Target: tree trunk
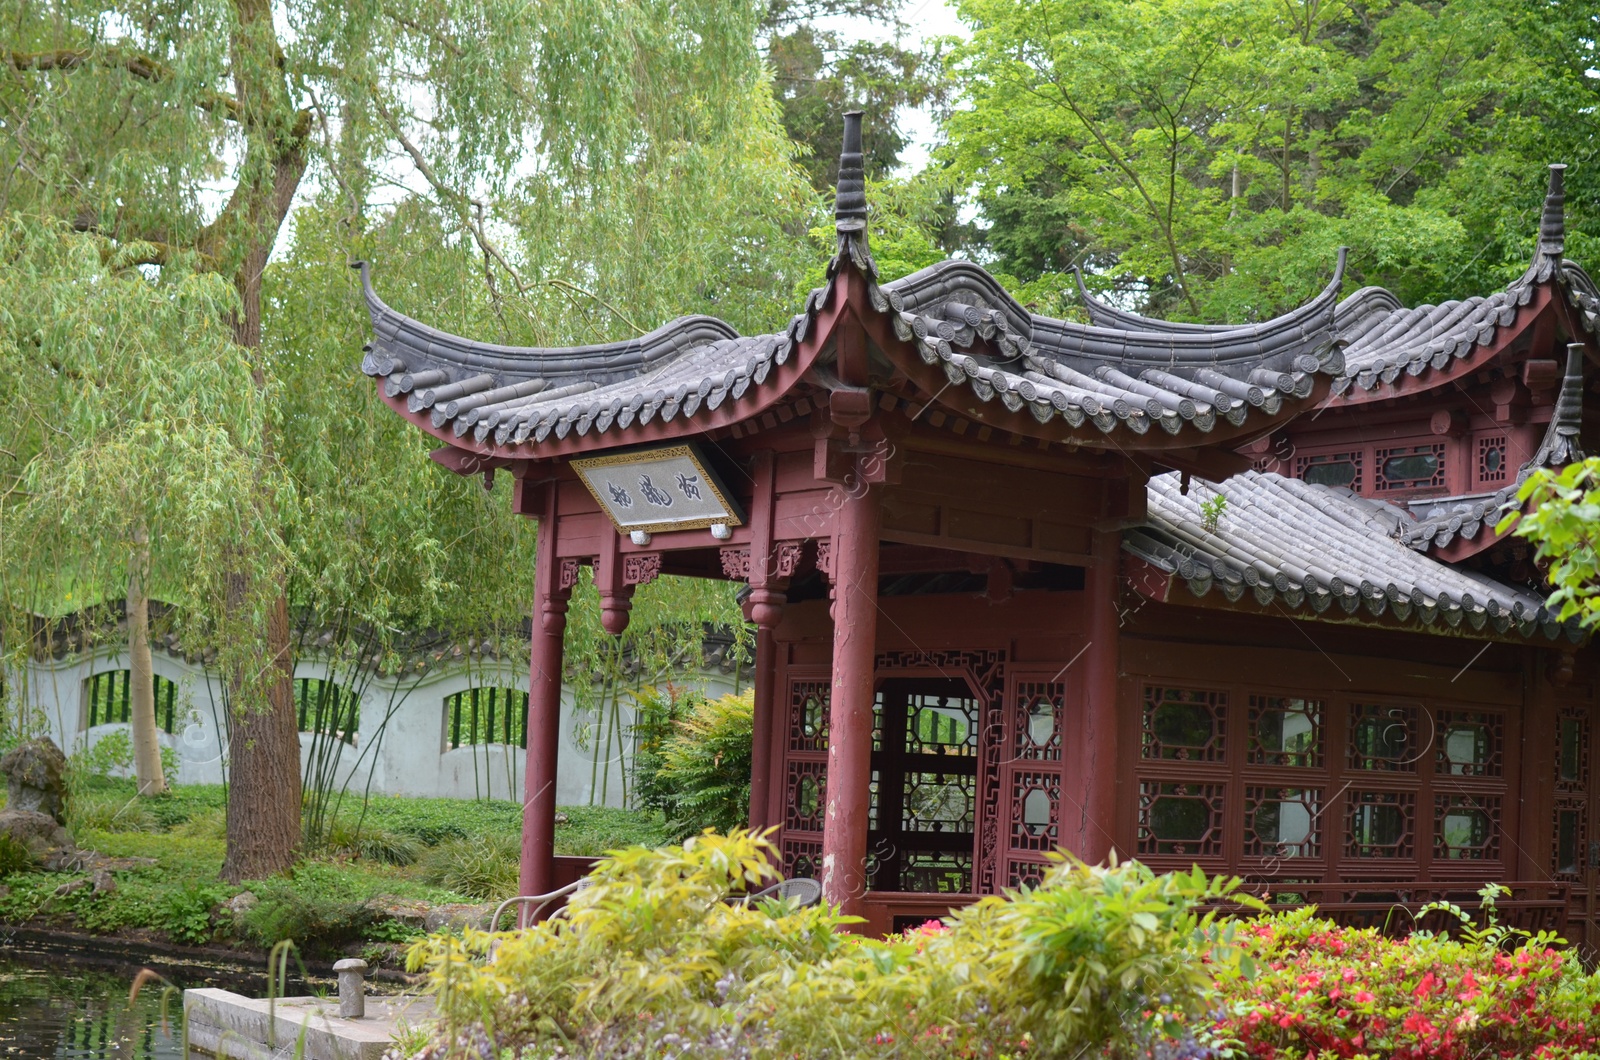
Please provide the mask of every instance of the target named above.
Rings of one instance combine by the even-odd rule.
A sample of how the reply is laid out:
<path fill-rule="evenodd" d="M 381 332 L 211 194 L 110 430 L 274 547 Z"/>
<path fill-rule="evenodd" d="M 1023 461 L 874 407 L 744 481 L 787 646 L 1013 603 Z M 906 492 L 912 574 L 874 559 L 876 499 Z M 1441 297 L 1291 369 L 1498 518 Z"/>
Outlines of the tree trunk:
<path fill-rule="evenodd" d="M 235 661 L 228 673 L 232 699 L 226 854 L 221 875 L 229 883 L 287 872 L 297 860 L 302 837 L 302 785 L 300 744 L 293 692 L 293 669 L 286 588 L 280 578 L 275 597 L 266 602 L 259 641 L 265 653 L 259 669 Z M 209 226 L 218 239 L 245 233 L 247 240 L 232 278 L 241 303 L 233 324 L 235 343 L 255 353 L 257 385 L 265 386 L 266 376 L 260 365 L 262 276 L 277 237 L 306 169 L 305 138 L 310 130 L 311 112 L 293 108 L 269 0 L 233 0 L 238 23 L 231 45 L 233 73 L 247 146 L 240 179 L 223 214 L 236 223 Z M 228 595 L 228 625 L 246 629 L 253 598 L 259 603 L 260 589 L 240 573 L 232 578 Z M 263 468 L 271 468 L 274 458 L 269 434 L 262 457 Z"/>
<path fill-rule="evenodd" d="M 150 552 L 147 529 L 141 525 L 134 531 L 126 600 L 130 665 L 130 723 L 138 792 L 142 796 L 159 795 L 167 790 L 163 773 L 155 710 L 152 661 L 149 636 L 148 583 Z"/>
<path fill-rule="evenodd" d="M 229 883 L 264 878 L 287 871 L 297 860 L 301 837 L 302 786 L 299 737 L 292 692 L 292 663 L 289 647 L 289 617 L 286 597 L 280 593 L 269 605 L 264 639 L 268 654 L 264 672 L 253 681 L 239 668 L 228 673 L 231 696 L 230 779 L 227 795 L 227 849 L 221 875 Z M 235 577 L 229 600 L 235 608 L 244 606 L 247 589 L 243 575 Z"/>

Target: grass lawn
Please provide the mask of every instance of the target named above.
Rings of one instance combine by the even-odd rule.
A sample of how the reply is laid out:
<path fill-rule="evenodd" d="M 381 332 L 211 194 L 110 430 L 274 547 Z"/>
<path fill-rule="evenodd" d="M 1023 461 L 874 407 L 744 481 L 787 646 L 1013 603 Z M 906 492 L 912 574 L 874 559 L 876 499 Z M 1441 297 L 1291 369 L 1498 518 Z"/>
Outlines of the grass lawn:
<path fill-rule="evenodd" d="M 81 847 L 108 857 L 155 861 L 114 871 L 115 890 L 100 894 L 87 887 L 62 896 L 55 891 L 73 875 L 15 871 L 0 880 L 0 922 L 43 921 L 95 933 L 147 930 L 187 945 L 215 943 L 259 949 L 289 937 L 308 951 L 330 954 L 353 943 L 392 944 L 414 937 L 419 929 L 383 914 L 383 906 L 488 902 L 515 892 L 521 813 L 520 804 L 375 795 L 363 806 L 347 798 L 323 849 L 310 852 L 290 876 L 232 887 L 217 879 L 225 852 L 225 789 L 215 785 L 185 785 L 155 799 L 137 799 L 133 781 L 97 778 L 83 783 L 69 808 L 69 825 Z M 629 844 L 658 845 L 664 840 L 661 818 L 646 812 L 595 807 L 564 807 L 567 822 L 557 829 L 557 853 L 589 856 Z M 240 913 L 222 906 L 245 889 L 257 897 L 254 906 Z"/>

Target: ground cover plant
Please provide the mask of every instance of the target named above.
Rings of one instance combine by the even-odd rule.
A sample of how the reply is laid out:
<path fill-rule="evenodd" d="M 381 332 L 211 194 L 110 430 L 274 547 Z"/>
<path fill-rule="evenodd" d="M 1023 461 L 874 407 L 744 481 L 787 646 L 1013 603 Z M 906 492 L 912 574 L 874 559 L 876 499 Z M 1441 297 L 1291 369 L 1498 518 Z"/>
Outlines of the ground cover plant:
<path fill-rule="evenodd" d="M 840 932 L 853 922 L 827 907 L 798 908 L 772 900 L 746 905 L 736 899 L 775 880 L 767 840 L 736 831 L 697 836 L 674 848 L 625 850 L 603 863 L 563 916 L 533 931 L 498 935 L 433 936 L 412 947 L 411 967 L 429 969 L 443 1012 L 442 1034 L 430 1048 L 432 1057 L 501 1056 L 937 1056 L 1138 1055 L 1162 1034 L 1166 1019 L 1203 1012 L 1211 966 L 1233 960 L 1232 924 L 1199 908 L 1232 895 L 1237 882 L 1181 873 L 1158 876 L 1136 863 L 1095 868 L 1061 860 L 1041 887 L 1015 896 L 986 898 L 947 919 L 885 941 Z"/>
<path fill-rule="evenodd" d="M 495 901 L 515 891 L 521 812 L 519 803 L 376 796 L 341 813 L 325 848 L 308 853 L 289 875 L 231 886 L 217 879 L 226 851 L 225 790 L 219 785 L 176 785 L 162 796 L 138 798 L 134 780 L 80 774 L 72 780 L 67 822 L 79 847 L 111 861 L 110 888 L 90 885 L 91 873 L 35 872 L 30 858 L 0 855 L 0 924 L 40 923 L 98 934 L 150 932 L 185 945 L 219 944 L 261 950 L 287 937 L 311 954 L 327 954 L 353 942 L 392 946 L 420 935 L 418 908 Z M 593 856 L 614 847 L 663 841 L 662 820 L 655 814 L 596 807 L 568 807 L 558 834 L 558 853 Z M 254 901 L 226 904 L 248 890 Z M 402 920 L 386 911 L 405 910 Z M 470 858 L 467 843 L 480 849 Z"/>
<path fill-rule="evenodd" d="M 882 941 L 841 933 L 851 922 L 826 907 L 803 909 L 772 901 L 745 906 L 736 899 L 776 878 L 764 839 L 739 832 L 696 836 L 678 848 L 624 850 L 603 863 L 563 915 L 528 932 L 431 936 L 411 946 L 410 967 L 428 970 L 443 1018 L 433 1041 L 406 1054 L 427 1060 L 487 1057 L 714 1057 L 1145 1058 L 1149 1060 L 1471 1060 L 1518 1057 L 1564 1060 L 1600 1057 L 1600 982 L 1552 934 L 1531 934 L 1496 924 L 1497 887 L 1486 887 L 1479 921 L 1448 905 L 1436 911 L 1457 930 L 1391 938 L 1374 929 L 1342 928 L 1306 909 L 1275 913 L 1237 892 L 1237 882 L 1193 872 L 1157 875 L 1137 863 L 1092 867 L 1061 859 L 1036 887 L 983 899 L 945 919 Z"/>
<path fill-rule="evenodd" d="M 1240 949 L 1249 957 L 1253 976 L 1219 974 L 1215 1037 L 1232 1044 L 1232 1055 L 1262 1060 L 1291 1060 L 1355 1057 L 1393 1057 L 1402 1060 L 1461 1060 L 1496 1057 L 1578 1058 L 1600 1056 L 1600 979 L 1586 972 L 1575 953 L 1557 948 L 1554 935 L 1530 935 L 1495 926 L 1447 935 L 1419 932 L 1402 939 L 1386 938 L 1375 930 L 1342 929 L 1307 908 L 1244 925 L 1238 933 Z M 1485 888 L 1486 904 L 1492 913 L 1495 888 Z"/>

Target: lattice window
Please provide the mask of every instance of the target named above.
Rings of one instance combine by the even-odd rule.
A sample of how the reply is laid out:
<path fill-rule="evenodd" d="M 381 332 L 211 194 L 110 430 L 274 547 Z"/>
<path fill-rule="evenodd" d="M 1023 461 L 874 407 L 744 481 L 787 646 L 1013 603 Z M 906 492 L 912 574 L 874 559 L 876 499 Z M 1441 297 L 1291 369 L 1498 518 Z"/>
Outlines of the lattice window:
<path fill-rule="evenodd" d="M 1415 794 L 1405 792 L 1349 791 L 1347 795 L 1346 834 L 1346 855 L 1353 858 L 1408 858 L 1415 855 Z"/>
<path fill-rule="evenodd" d="M 794 681 L 790 683 L 789 748 L 793 751 L 826 751 L 830 693 L 828 681 Z"/>
<path fill-rule="evenodd" d="M 1581 876 L 1587 843 L 1588 800 L 1584 797 L 1569 797 L 1556 798 L 1554 810 L 1552 856 L 1552 873 L 1555 879 L 1577 882 Z"/>
<path fill-rule="evenodd" d="M 526 691 L 504 687 L 475 687 L 452 694 L 444 700 L 449 746 L 501 744 L 526 748 L 526 722 L 530 695 Z"/>
<path fill-rule="evenodd" d="M 1215 856 L 1221 854 L 1223 838 L 1223 794 L 1226 786 L 1219 784 L 1196 784 L 1146 780 L 1139 784 L 1139 808 L 1138 851 L 1143 855 Z"/>
<path fill-rule="evenodd" d="M 1141 753 L 1142 758 L 1206 762 L 1223 762 L 1226 721 L 1226 696 L 1223 692 L 1155 686 L 1147 686 L 1144 694 L 1143 729 Z"/>
<path fill-rule="evenodd" d="M 1283 696 L 1251 695 L 1248 703 L 1249 733 L 1248 761 L 1254 765 L 1315 768 L 1323 765 L 1323 706 L 1319 701 Z"/>
<path fill-rule="evenodd" d="M 1060 775 L 1054 772 L 1019 771 L 1013 774 L 1010 818 L 1012 822 L 1010 844 L 1012 848 L 1020 850 L 1054 850 L 1059 844 Z"/>
<path fill-rule="evenodd" d="M 899 890 L 924 893 L 970 893 L 973 861 L 971 851 L 943 851 L 909 850 L 901 859 Z"/>
<path fill-rule="evenodd" d="M 1418 718 L 1419 712 L 1416 707 L 1369 704 L 1352 704 L 1349 713 L 1349 733 L 1348 764 L 1352 769 L 1394 772 L 1416 772 Z"/>
<path fill-rule="evenodd" d="M 822 832 L 826 803 L 826 762 L 790 761 L 786 789 L 785 830 Z"/>
<path fill-rule="evenodd" d="M 1380 492 L 1438 487 L 1445 485 L 1445 446 L 1442 442 L 1422 445 L 1380 448 L 1375 451 L 1374 466 L 1375 489 Z"/>
<path fill-rule="evenodd" d="M 1556 769 L 1556 790 L 1561 791 L 1583 791 L 1587 788 L 1589 763 L 1588 715 L 1586 707 L 1563 707 L 1558 714 Z"/>
<path fill-rule="evenodd" d="M 1498 796 L 1457 794 L 1440 794 L 1435 797 L 1434 830 L 1434 854 L 1436 858 L 1452 860 L 1498 860 L 1502 799 Z"/>
<path fill-rule="evenodd" d="M 782 856 L 784 875 L 788 878 L 803 878 L 819 879 L 821 874 L 822 844 L 820 840 L 812 840 L 785 838 L 782 843 Z"/>
<path fill-rule="evenodd" d="M 1248 786 L 1245 790 L 1245 855 L 1266 858 L 1312 858 L 1320 856 L 1322 790 L 1318 788 Z"/>
<path fill-rule="evenodd" d="M 1062 754 L 1062 730 L 1065 686 L 1058 683 L 1021 683 L 1017 685 L 1016 716 L 1016 731 L 1014 753 L 1018 759 L 1045 761 L 1060 761 Z"/>
<path fill-rule="evenodd" d="M 1363 450 L 1354 450 L 1345 452 L 1297 456 L 1295 463 L 1295 477 L 1310 483 L 1336 487 L 1344 487 L 1358 493 L 1362 490 Z"/>
<path fill-rule="evenodd" d="M 359 726 L 359 698 L 333 681 L 319 678 L 296 678 L 292 684 L 296 704 L 298 728 L 301 733 L 319 733 L 332 736 L 348 744 L 355 744 Z"/>
<path fill-rule="evenodd" d="M 1013 889 L 1034 888 L 1042 883 L 1049 869 L 1049 865 L 1039 862 L 1009 859 L 1007 869 L 1007 886 Z"/>
<path fill-rule="evenodd" d="M 1437 714 L 1435 743 L 1436 749 L 1436 773 L 1442 775 L 1482 777 L 1497 777 L 1501 775 L 1504 719 L 1499 713 L 1440 710 Z"/>
<path fill-rule="evenodd" d="M 131 723 L 131 670 L 123 669 L 95 674 L 86 681 L 85 695 L 86 705 L 86 727 L 112 723 Z M 153 675 L 152 681 L 156 724 L 170 735 L 176 731 L 178 691 L 176 683 L 159 675 Z"/>
<path fill-rule="evenodd" d="M 973 774 L 951 774 L 920 772 L 906 772 L 904 782 L 902 829 L 908 832 L 972 832 L 975 826 L 976 778 Z"/>
<path fill-rule="evenodd" d="M 910 696 L 907 703 L 908 715 L 905 731 L 905 751 L 912 754 L 936 754 L 950 756 L 975 757 L 977 753 L 979 716 L 979 701 L 975 697 L 919 693 Z M 879 705 L 874 712 L 881 718 L 881 694 L 875 698 Z M 881 736 L 874 744 L 881 743 Z"/>
<path fill-rule="evenodd" d="M 1478 438 L 1476 447 L 1475 480 L 1478 485 L 1492 485 L 1506 482 L 1508 478 L 1507 459 L 1508 455 L 1506 434 Z"/>

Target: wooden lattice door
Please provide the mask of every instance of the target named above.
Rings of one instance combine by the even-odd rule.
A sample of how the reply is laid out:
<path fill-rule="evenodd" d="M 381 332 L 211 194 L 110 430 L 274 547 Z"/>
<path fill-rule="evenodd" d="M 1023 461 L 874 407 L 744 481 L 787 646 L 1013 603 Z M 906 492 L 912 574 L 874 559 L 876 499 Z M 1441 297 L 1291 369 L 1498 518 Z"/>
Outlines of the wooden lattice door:
<path fill-rule="evenodd" d="M 955 677 L 905 677 L 879 680 L 875 701 L 868 845 L 869 888 L 875 890 L 933 893 L 970 893 L 972 886 L 976 826 L 979 741 L 984 702 L 963 678 Z"/>

